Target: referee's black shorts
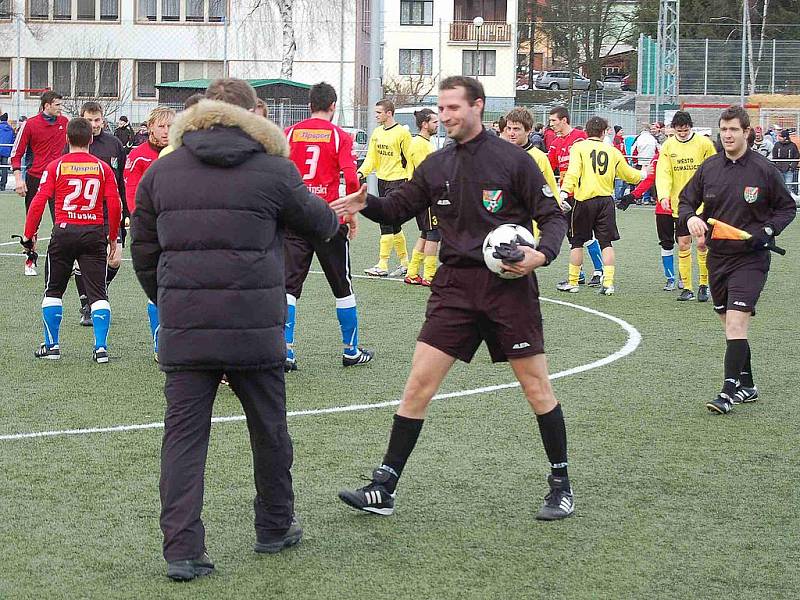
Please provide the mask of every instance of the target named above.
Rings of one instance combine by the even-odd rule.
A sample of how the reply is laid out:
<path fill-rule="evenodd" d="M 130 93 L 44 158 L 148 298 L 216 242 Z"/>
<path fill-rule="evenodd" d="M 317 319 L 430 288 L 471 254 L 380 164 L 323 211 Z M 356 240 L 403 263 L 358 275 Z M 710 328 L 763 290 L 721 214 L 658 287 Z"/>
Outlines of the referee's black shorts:
<path fill-rule="evenodd" d="M 378 192 L 380 197 L 385 197 L 390 191 L 399 187 L 407 181 L 406 179 L 388 181 L 386 180 L 378 179 Z M 400 233 L 403 228 L 399 225 L 388 225 L 380 224 L 381 235 L 388 235 Z"/>
<path fill-rule="evenodd" d="M 316 240 L 310 241 L 289 230 L 286 231 L 284 242 L 286 292 L 296 298 L 300 298 L 305 280 L 309 271 L 313 256 L 316 254 L 325 275 L 335 298 L 345 298 L 353 294 L 350 263 L 348 234 L 349 228 L 346 224 L 341 224 L 336 234 L 327 242 Z"/>
<path fill-rule="evenodd" d="M 730 255 L 715 254 L 709 251 L 707 262 L 709 273 L 709 285 L 715 312 L 721 314 L 733 310 L 755 314 L 755 306 L 766 283 L 771 259 L 769 251 L 758 251 L 746 253 Z"/>
<path fill-rule="evenodd" d="M 438 229 L 438 219 L 429 206 L 415 218 L 420 231 L 420 237 L 427 241 L 436 242 L 441 241 L 441 234 Z"/>
<path fill-rule="evenodd" d="M 72 273 L 75 260 L 79 263 L 89 305 L 99 300 L 108 300 L 106 284 L 107 252 L 107 238 L 104 225 L 84 225 L 62 224 L 53 228 L 48 247 L 45 268 L 46 287 L 45 297 L 62 298 Z"/>
<path fill-rule="evenodd" d="M 614 202 L 612 196 L 599 196 L 580 201 L 576 201 L 572 210 L 568 235 L 569 242 L 572 248 L 580 248 L 594 237 L 602 245 L 608 245 L 612 242 L 621 239 L 617 228 Z"/>

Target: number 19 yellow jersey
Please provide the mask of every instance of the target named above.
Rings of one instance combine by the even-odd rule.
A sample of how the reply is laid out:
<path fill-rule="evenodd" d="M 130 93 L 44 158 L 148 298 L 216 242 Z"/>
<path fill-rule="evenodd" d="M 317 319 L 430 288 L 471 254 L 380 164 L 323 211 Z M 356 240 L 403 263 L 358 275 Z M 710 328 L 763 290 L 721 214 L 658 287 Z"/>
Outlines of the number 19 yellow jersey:
<path fill-rule="evenodd" d="M 629 165 L 620 151 L 616 148 L 598 139 L 590 138 L 574 144 L 571 148 L 570 153 L 569 166 L 561 186 L 561 190 L 573 194 L 576 201 L 583 201 L 594 197 L 614 195 L 614 178 L 619 178 L 629 183 L 636 184 L 642 180 L 642 173 Z"/>

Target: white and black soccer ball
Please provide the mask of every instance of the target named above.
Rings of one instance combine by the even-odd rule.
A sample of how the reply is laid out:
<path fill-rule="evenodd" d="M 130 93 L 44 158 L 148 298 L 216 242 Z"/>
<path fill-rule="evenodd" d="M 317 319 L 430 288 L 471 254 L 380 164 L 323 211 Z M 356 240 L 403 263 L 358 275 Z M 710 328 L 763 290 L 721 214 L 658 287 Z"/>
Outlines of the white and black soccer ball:
<path fill-rule="evenodd" d="M 518 274 L 507 271 L 503 262 L 493 256 L 495 250 L 495 246 L 502 243 L 509 243 L 516 240 L 518 236 L 535 246 L 536 242 L 532 232 L 523 226 L 515 224 L 503 224 L 491 231 L 486 237 L 483 243 L 483 255 L 485 263 L 488 269 L 500 277 L 506 279 L 513 279 L 521 277 Z"/>

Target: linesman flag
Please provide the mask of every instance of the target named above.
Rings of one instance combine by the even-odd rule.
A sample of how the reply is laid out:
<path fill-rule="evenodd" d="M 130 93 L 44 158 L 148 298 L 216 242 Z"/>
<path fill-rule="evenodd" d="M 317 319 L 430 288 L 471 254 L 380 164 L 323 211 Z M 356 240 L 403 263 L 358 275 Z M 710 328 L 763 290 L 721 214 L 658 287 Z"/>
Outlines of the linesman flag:
<path fill-rule="evenodd" d="M 711 239 L 728 240 L 736 240 L 747 241 L 754 237 L 750 233 L 713 218 L 709 218 L 708 223 L 713 226 Z M 785 255 L 786 253 L 785 249 L 776 246 L 774 240 L 764 247 L 778 254 Z"/>

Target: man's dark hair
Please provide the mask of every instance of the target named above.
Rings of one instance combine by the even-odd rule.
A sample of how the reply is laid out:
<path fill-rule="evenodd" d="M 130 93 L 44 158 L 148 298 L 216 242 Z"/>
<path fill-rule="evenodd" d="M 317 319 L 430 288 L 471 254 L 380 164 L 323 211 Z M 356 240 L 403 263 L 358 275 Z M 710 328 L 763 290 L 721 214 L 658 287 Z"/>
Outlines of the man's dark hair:
<path fill-rule="evenodd" d="M 673 116 L 671 122 L 671 126 L 672 128 L 688 126 L 689 127 L 693 127 L 693 122 L 691 116 L 688 112 L 678 110 Z"/>
<path fill-rule="evenodd" d="M 553 108 L 549 111 L 549 115 L 555 115 L 559 119 L 566 119 L 568 124 L 570 123 L 570 116 L 569 112 L 564 106 L 558 106 Z"/>
<path fill-rule="evenodd" d="M 213 100 L 221 101 L 241 107 L 247 110 L 251 110 L 255 108 L 257 98 L 256 93 L 252 86 L 247 82 L 241 79 L 235 78 L 220 78 L 211 82 L 205 93 L 206 98 Z"/>
<path fill-rule="evenodd" d="M 609 127 L 606 119 L 598 116 L 592 116 L 587 121 L 585 125 L 586 134 L 590 137 L 594 137 L 599 138 L 603 136 Z"/>
<path fill-rule="evenodd" d="M 727 108 L 722 113 L 719 120 L 718 125 L 723 121 L 729 121 L 737 118 L 742 129 L 746 129 L 750 127 L 750 118 L 748 113 L 743 107 L 736 105 Z"/>
<path fill-rule="evenodd" d="M 121 121 L 127 124 L 128 122 L 129 124 L 129 120 L 127 116 L 122 116 L 118 119 Z"/>
<path fill-rule="evenodd" d="M 385 112 L 391 112 L 393 116 L 395 112 L 395 105 L 391 100 L 387 99 L 382 99 L 376 102 L 375 106 L 379 106 L 383 108 Z"/>
<path fill-rule="evenodd" d="M 507 127 L 507 121 L 505 116 L 501 116 L 498 120 L 498 124 L 500 131 L 500 132 L 504 132 L 506 127 Z"/>
<path fill-rule="evenodd" d="M 88 101 L 83 103 L 80 109 L 80 116 L 83 117 L 87 112 L 90 113 L 103 115 L 103 111 L 102 107 L 98 102 L 94 101 Z"/>
<path fill-rule="evenodd" d="M 442 80 L 439 85 L 439 90 L 451 90 L 460 87 L 464 88 L 466 97 L 471 107 L 474 106 L 479 98 L 484 104 L 484 109 L 486 99 L 485 92 L 482 84 L 475 78 L 463 76 L 450 76 Z M 483 108 L 480 114 L 483 115 Z"/>
<path fill-rule="evenodd" d="M 198 92 L 189 96 L 184 102 L 184 110 L 185 110 L 198 103 L 200 100 L 205 99 L 206 96 L 202 93 Z"/>
<path fill-rule="evenodd" d="M 58 93 L 51 90 L 43 92 L 40 98 L 40 106 L 43 110 L 46 104 L 51 104 L 57 99 L 61 99 L 64 97 Z"/>
<path fill-rule="evenodd" d="M 337 102 L 337 94 L 333 86 L 325 82 L 320 82 L 312 86 L 309 91 L 309 97 L 310 109 L 312 113 L 328 111 L 333 103 Z"/>
<path fill-rule="evenodd" d="M 76 147 L 88 147 L 92 139 L 92 127 L 89 121 L 82 117 L 75 117 L 69 121 L 67 128 L 67 136 L 69 144 Z"/>
<path fill-rule="evenodd" d="M 526 132 L 530 132 L 533 126 L 533 119 L 529 111 L 523 107 L 515 107 L 510 112 L 505 115 L 506 122 L 520 123 L 525 131 Z"/>
<path fill-rule="evenodd" d="M 534 126 L 533 130 L 537 133 L 541 133 L 544 128 L 544 124 L 540 122 L 537 122 Z"/>
<path fill-rule="evenodd" d="M 428 108 L 424 108 L 414 112 L 415 119 L 417 128 L 421 129 L 424 124 L 427 123 L 434 114 L 434 111 Z"/>

